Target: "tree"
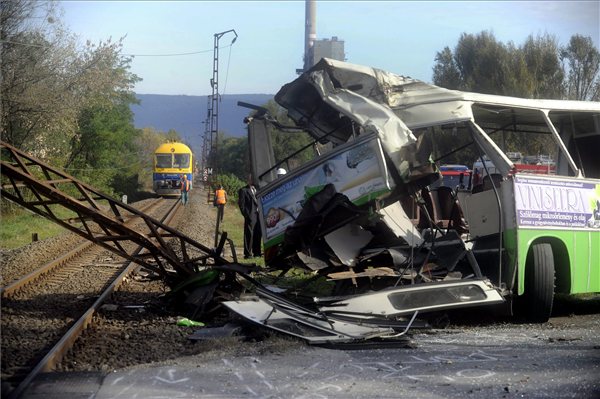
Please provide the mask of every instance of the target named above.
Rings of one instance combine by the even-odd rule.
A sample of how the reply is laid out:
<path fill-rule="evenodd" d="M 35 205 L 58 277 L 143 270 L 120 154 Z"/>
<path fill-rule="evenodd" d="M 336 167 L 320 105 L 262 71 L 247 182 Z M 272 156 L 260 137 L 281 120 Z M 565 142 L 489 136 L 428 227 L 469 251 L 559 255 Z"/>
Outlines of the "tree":
<path fill-rule="evenodd" d="M 559 55 L 559 47 L 556 37 L 546 34 L 535 38 L 530 35 L 526 40 L 521 49 L 525 62 L 529 76 L 528 83 L 530 86 L 530 94 L 526 97 L 537 98 L 550 98 L 559 99 L 564 97 L 564 72 L 561 66 Z"/>
<path fill-rule="evenodd" d="M 242 181 L 246 181 L 250 169 L 249 162 L 248 141 L 246 137 L 237 138 L 235 137 L 227 137 L 221 131 L 218 136 L 219 144 L 219 173 L 234 175 Z"/>
<path fill-rule="evenodd" d="M 0 13 L 2 46 L 0 51 L 2 79 L 0 86 L 2 94 L 1 131 L 2 139 L 18 147 L 59 165 L 63 165 L 70 157 L 69 150 L 79 134 L 78 125 L 82 113 L 107 110 L 123 99 L 123 95 L 132 94 L 131 90 L 139 78 L 129 72 L 131 59 L 121 56 L 122 39 L 116 42 L 110 40 L 96 44 L 88 42 L 81 49 L 76 38 L 67 31 L 56 17 L 54 3 L 25 0 L 3 1 Z M 37 26 L 31 22 L 39 18 L 48 22 Z"/>
<path fill-rule="evenodd" d="M 565 68 L 568 79 L 566 83 L 566 94 L 569 99 L 580 100 L 592 100 L 596 101 L 600 100 L 600 52 L 594 46 L 591 38 L 579 35 L 575 35 L 570 38 L 569 44 L 560 51 L 560 58 L 565 64 Z"/>
<path fill-rule="evenodd" d="M 137 151 L 137 156 L 140 163 L 140 169 L 138 177 L 139 183 L 145 190 L 152 190 L 152 185 L 154 161 L 154 153 L 159 146 L 165 142 L 165 134 L 152 128 L 142 128 L 136 136 L 134 142 L 135 147 Z"/>
<path fill-rule="evenodd" d="M 493 34 L 485 31 L 475 35 L 463 33 L 454 50 L 446 47 L 436 55 L 433 71 L 434 83 L 440 86 L 460 90 L 519 97 L 561 99 L 567 94 L 569 98 L 590 99 L 597 95 L 598 81 L 598 52 L 592 45 L 591 39 L 578 36 L 572 38 L 569 46 L 561 50 L 555 37 L 548 34 L 535 37 L 530 35 L 521 46 L 517 47 L 512 43 L 504 44 L 496 40 Z M 549 135 L 539 134 L 516 134 L 510 130 L 500 129 L 491 134 L 492 139 L 505 151 L 522 151 L 528 154 L 550 153 L 553 147 Z M 449 153 L 444 162 L 471 163 L 477 155 L 474 149 L 466 148 L 459 159 L 450 152 L 462 144 L 453 131 L 443 131 L 439 130 L 435 132 L 435 146 L 440 154 Z M 568 65 L 568 75 L 564 70 L 561 61 Z"/>
<path fill-rule="evenodd" d="M 182 139 L 180 135 L 177 131 L 173 129 L 169 129 L 164 135 L 166 141 L 182 142 Z"/>
<path fill-rule="evenodd" d="M 459 72 L 463 90 L 490 94 L 511 95 L 518 95 L 523 91 L 518 82 L 523 81 L 521 62 L 515 55 L 515 49 L 512 43 L 506 45 L 497 41 L 492 32 L 484 31 L 476 35 L 462 33 L 455 50 L 454 59 Z"/>
<path fill-rule="evenodd" d="M 463 85 L 460 73 L 453 56 L 452 51 L 446 46 L 442 51 L 437 53 L 435 59 L 435 64 L 433 70 L 433 79 L 436 84 L 447 89 L 461 89 Z"/>
<path fill-rule="evenodd" d="M 534 98 L 561 98 L 564 92 L 563 87 L 564 76 L 558 55 L 558 46 L 556 38 L 547 34 L 536 38 L 529 36 L 522 47 L 517 47 L 511 42 L 504 44 L 496 40 L 492 33 L 485 31 L 475 35 L 462 33 L 453 53 L 448 46 L 436 54 L 433 70 L 433 79 L 435 84 L 446 88 L 492 94 Z"/>
<path fill-rule="evenodd" d="M 140 132 L 134 128 L 132 122 L 133 114 L 129 106 L 131 100 L 125 95 L 120 101 L 108 106 L 92 106 L 81 111 L 78 118 L 79 132 L 72 138 L 69 157 L 65 164 L 65 168 L 78 178 L 91 182 L 98 188 L 106 192 L 131 195 L 138 190 L 137 177 L 143 166 L 140 161 L 136 139 Z"/>
<path fill-rule="evenodd" d="M 16 0 L 14 1 L 2 1 L 0 11 L 0 36 L 2 41 L 0 51 L 2 80 L 0 86 L 2 97 L 1 127 L 2 139 L 26 150 L 32 150 L 38 132 L 44 129 L 48 130 L 54 122 L 52 108 L 57 106 L 49 96 L 59 85 L 54 73 L 67 67 L 70 59 L 63 54 L 59 54 L 54 42 L 62 39 L 61 31 L 56 25 L 54 15 L 55 9 L 51 4 L 27 0 Z M 40 15 L 44 17 L 36 19 L 34 15 Z M 41 23 L 35 23 L 31 21 L 44 21 Z M 68 118 L 65 114 L 62 121 Z"/>

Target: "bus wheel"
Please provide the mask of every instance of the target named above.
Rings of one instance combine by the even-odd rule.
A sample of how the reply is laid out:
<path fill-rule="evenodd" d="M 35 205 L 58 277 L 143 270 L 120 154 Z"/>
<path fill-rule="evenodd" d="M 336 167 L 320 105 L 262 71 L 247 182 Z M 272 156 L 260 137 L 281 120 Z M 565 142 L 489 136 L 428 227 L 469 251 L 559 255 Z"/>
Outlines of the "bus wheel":
<path fill-rule="evenodd" d="M 527 259 L 525 275 L 525 290 L 522 304 L 526 320 L 530 322 L 539 323 L 547 322 L 552 312 L 554 293 L 554 285 L 555 273 L 553 253 L 551 245 L 546 243 L 533 244 L 528 254 Z"/>

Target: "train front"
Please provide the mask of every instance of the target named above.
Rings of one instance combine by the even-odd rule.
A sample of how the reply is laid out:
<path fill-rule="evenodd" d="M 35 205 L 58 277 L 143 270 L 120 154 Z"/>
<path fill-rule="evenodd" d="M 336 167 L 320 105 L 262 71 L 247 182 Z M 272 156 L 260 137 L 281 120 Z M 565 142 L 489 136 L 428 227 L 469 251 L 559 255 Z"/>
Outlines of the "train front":
<path fill-rule="evenodd" d="M 172 142 L 162 144 L 156 149 L 154 159 L 153 182 L 153 191 L 157 194 L 163 196 L 180 195 L 179 186 L 183 174 L 187 175 L 188 179 L 193 185 L 192 161 L 192 151 L 188 146 L 182 143 Z"/>

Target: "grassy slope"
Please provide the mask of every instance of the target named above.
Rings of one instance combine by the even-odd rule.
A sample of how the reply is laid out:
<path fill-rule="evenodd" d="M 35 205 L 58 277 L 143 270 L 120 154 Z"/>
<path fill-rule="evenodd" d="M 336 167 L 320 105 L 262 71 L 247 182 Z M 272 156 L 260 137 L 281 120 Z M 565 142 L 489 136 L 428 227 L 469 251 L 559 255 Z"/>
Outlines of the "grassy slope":
<path fill-rule="evenodd" d="M 14 249 L 29 244 L 32 240 L 32 234 L 37 233 L 39 241 L 56 236 L 67 231 L 67 230 L 57 224 L 37 215 L 24 211 L 20 211 L 13 214 L 6 215 L 2 215 L 0 226 L 0 249 Z"/>

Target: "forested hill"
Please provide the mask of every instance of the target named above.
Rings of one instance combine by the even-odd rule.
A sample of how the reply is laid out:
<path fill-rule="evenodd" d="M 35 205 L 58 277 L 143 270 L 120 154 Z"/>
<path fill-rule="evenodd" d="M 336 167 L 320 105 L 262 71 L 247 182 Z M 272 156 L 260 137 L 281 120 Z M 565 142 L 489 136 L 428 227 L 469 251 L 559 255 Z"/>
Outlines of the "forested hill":
<path fill-rule="evenodd" d="M 148 94 L 135 94 L 141 104 L 131 106 L 134 116 L 134 124 L 136 128 L 152 127 L 156 130 L 166 132 L 172 129 L 178 132 L 183 139 L 190 140 L 194 144 L 199 144 L 200 138 L 205 130 L 204 122 L 207 116 L 207 96 L 166 95 Z M 251 110 L 236 105 L 240 101 L 261 106 L 273 98 L 273 94 L 228 94 L 223 96 L 219 105 L 219 130 L 224 132 L 228 135 L 238 137 L 246 135 L 246 130 L 243 120 Z"/>

